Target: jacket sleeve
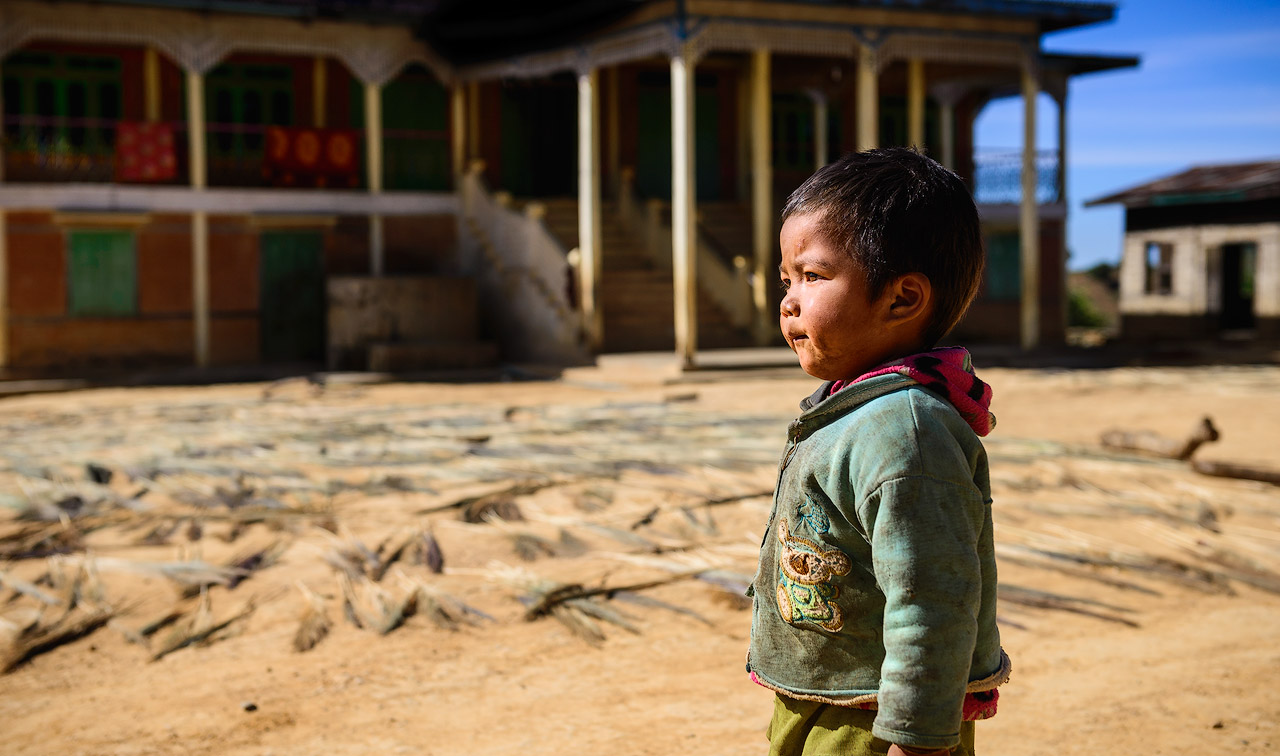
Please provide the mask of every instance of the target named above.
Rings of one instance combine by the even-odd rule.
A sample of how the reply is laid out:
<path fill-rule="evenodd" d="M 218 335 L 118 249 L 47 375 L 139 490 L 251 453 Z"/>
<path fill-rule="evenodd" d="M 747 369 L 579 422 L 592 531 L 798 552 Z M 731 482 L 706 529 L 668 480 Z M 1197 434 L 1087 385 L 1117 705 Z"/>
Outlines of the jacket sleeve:
<path fill-rule="evenodd" d="M 982 591 L 982 572 L 977 548 L 986 504 L 978 488 L 966 474 L 959 476 L 910 475 L 885 481 L 865 500 L 861 517 L 870 539 L 875 577 L 885 596 L 883 639 L 886 655 L 881 671 L 877 716 L 872 731 L 875 736 L 900 745 L 924 748 L 945 748 L 958 744 L 963 700 L 975 646 Z"/>

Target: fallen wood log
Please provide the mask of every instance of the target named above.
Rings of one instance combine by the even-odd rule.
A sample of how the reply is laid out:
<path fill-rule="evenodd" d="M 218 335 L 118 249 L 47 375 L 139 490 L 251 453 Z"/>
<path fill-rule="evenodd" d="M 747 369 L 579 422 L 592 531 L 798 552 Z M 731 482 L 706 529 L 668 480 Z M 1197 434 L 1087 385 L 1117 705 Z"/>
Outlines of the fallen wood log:
<path fill-rule="evenodd" d="M 1275 470 L 1221 462 L 1201 460 L 1192 460 L 1191 465 L 1195 471 L 1205 475 L 1256 481 L 1280 486 L 1280 470 Z"/>
<path fill-rule="evenodd" d="M 528 607 L 525 614 L 525 619 L 531 621 L 550 612 L 557 605 L 576 600 L 598 596 L 611 597 L 618 592 L 634 592 L 694 578 L 702 571 L 700 570 L 632 584 L 589 588 L 574 584 L 565 585 L 545 593 Z"/>
<path fill-rule="evenodd" d="M 1166 438 L 1150 431 L 1108 430 L 1102 434 L 1101 443 L 1103 447 L 1112 449 L 1141 452 L 1165 458 L 1188 461 L 1201 445 L 1219 440 L 1220 434 L 1207 415 L 1193 429 L 1186 439 L 1180 441 Z"/>

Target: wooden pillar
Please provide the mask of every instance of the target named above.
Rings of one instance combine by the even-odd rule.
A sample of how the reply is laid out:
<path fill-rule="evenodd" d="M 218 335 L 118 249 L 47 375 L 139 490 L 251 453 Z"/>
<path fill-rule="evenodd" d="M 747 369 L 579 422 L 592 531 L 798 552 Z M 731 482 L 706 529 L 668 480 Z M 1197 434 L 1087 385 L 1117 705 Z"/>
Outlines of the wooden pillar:
<path fill-rule="evenodd" d="M 858 51 L 857 70 L 857 150 L 862 151 L 876 148 L 879 144 L 878 137 L 878 70 L 876 50 L 867 44 L 861 44 Z"/>
<path fill-rule="evenodd" d="M 771 116 L 771 54 L 768 49 L 753 51 L 751 62 L 751 101 L 752 173 L 753 263 L 752 294 L 754 314 L 754 338 L 758 345 L 768 344 L 776 328 L 776 316 L 770 307 L 769 286 L 775 279 L 773 268 L 774 230 Z"/>
<path fill-rule="evenodd" d="M 365 133 L 367 186 L 370 194 L 377 195 L 382 193 L 383 165 L 381 99 L 381 88 L 378 84 L 366 83 L 364 89 L 366 135 Z M 384 272 L 384 248 L 382 215 L 375 213 L 369 216 L 369 235 L 370 275 L 381 276 Z"/>
<path fill-rule="evenodd" d="M 603 335 L 602 311 L 599 306 L 599 290 L 602 248 L 600 145 L 599 135 L 598 76 L 597 68 L 578 74 L 578 153 L 579 301 L 588 345 L 593 351 L 601 346 Z"/>
<path fill-rule="evenodd" d="M 327 62 L 323 56 L 315 56 L 313 60 L 312 93 L 313 108 L 312 125 L 316 128 L 326 128 L 327 100 Z"/>
<path fill-rule="evenodd" d="M 157 122 L 161 119 L 161 94 L 160 63 L 158 51 L 153 47 L 148 46 L 144 52 L 143 70 L 144 78 L 143 84 L 144 96 L 144 112 L 145 120 L 152 123 Z"/>
<path fill-rule="evenodd" d="M 925 140 L 925 78 L 924 61 L 918 58 L 911 58 L 908 62 L 908 144 L 924 153 L 926 147 Z"/>
<path fill-rule="evenodd" d="M 195 361 L 197 366 L 204 367 L 210 363 L 210 329 L 208 219 L 207 212 L 201 210 L 191 213 L 192 252 L 194 344 Z M 204 107 L 204 77 L 202 73 L 189 70 L 187 74 L 187 117 L 190 185 L 195 192 L 200 193 L 207 185 L 206 126 Z"/>
<path fill-rule="evenodd" d="M 679 363 L 684 369 L 694 366 L 697 345 L 696 294 L 696 219 L 693 58 L 687 45 L 678 54 L 672 57 L 670 65 L 672 105 L 672 239 L 676 350 Z"/>
<path fill-rule="evenodd" d="M 466 170 L 468 161 L 467 144 L 467 102 L 466 85 L 462 83 L 455 83 L 451 89 L 450 111 L 451 125 L 451 155 L 455 190 L 459 189 Z"/>
<path fill-rule="evenodd" d="M 814 106 L 813 116 L 814 120 L 814 148 L 815 170 L 820 169 L 827 164 L 829 151 L 828 114 L 828 102 L 826 97 L 823 93 L 815 91 L 811 93 Z"/>
<path fill-rule="evenodd" d="M 1038 181 L 1036 162 L 1036 102 L 1039 90 L 1039 83 L 1033 61 L 1027 60 L 1022 71 L 1022 93 L 1024 104 L 1024 128 L 1022 158 L 1020 215 L 1021 287 L 1021 344 L 1024 350 L 1029 350 L 1039 345 L 1040 313 L 1040 253 L 1038 207 L 1036 191 Z"/>
<path fill-rule="evenodd" d="M 620 127 L 621 111 L 619 66 L 608 68 L 606 94 L 607 122 L 605 140 L 607 147 L 607 175 L 615 193 L 620 191 L 621 179 L 621 160 Z"/>

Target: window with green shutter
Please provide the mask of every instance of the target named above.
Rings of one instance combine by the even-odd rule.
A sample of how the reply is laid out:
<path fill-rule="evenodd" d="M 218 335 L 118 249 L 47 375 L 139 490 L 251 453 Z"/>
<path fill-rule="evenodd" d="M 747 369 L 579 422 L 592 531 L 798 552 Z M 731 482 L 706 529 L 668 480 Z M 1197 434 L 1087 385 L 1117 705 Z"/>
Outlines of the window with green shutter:
<path fill-rule="evenodd" d="M 137 314 L 137 265 L 133 232 L 108 230 L 78 230 L 68 232 L 68 312 L 80 316 L 115 316 Z"/>

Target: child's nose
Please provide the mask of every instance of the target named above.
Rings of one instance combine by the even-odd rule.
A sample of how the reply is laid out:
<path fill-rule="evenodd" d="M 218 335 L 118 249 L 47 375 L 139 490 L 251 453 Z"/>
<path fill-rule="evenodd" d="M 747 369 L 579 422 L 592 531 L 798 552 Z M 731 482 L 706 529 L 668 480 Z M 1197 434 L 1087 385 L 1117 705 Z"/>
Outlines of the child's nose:
<path fill-rule="evenodd" d="M 794 289 L 789 289 L 785 292 L 780 304 L 780 312 L 782 316 L 788 316 L 793 317 L 799 314 L 799 301 Z"/>

